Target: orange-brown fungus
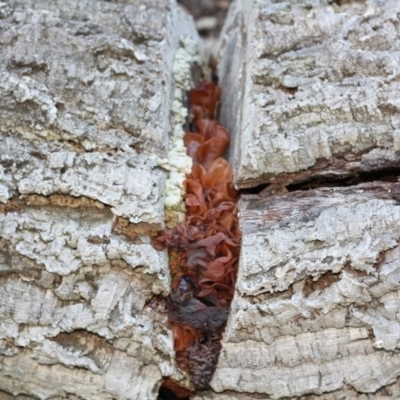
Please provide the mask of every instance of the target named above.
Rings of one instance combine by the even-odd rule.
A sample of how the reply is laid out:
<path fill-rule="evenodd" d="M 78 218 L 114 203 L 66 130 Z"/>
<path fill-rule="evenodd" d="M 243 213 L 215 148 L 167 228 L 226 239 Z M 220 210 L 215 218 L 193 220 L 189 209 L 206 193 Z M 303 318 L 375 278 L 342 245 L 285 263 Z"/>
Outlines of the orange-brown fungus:
<path fill-rule="evenodd" d="M 228 308 L 233 296 L 239 253 L 240 233 L 238 229 L 237 206 L 237 194 L 233 187 L 233 174 L 229 163 L 222 157 L 230 141 L 228 131 L 216 121 L 214 117 L 220 94 L 220 89 L 217 85 L 201 81 L 197 87 L 189 92 L 190 108 L 193 115 L 192 125 L 196 128 L 196 132 L 186 132 L 184 140 L 188 155 L 193 159 L 193 167 L 185 182 L 186 192 L 185 202 L 187 209 L 186 221 L 172 229 L 165 230 L 156 240 L 157 249 L 170 248 L 170 269 L 172 277 L 172 293 L 168 300 L 168 316 L 173 332 L 178 365 L 183 369 L 190 372 L 191 381 L 196 389 L 206 389 L 215 370 L 221 345 L 220 340 L 227 318 Z"/>

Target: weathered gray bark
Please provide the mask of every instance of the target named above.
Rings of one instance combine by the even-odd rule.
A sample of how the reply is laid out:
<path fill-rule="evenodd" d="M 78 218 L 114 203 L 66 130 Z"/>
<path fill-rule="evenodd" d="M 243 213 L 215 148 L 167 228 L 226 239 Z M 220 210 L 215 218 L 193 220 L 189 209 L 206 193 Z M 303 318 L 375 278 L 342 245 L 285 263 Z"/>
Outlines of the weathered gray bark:
<path fill-rule="evenodd" d="M 184 374 L 176 369 L 171 333 L 166 325 L 165 298 L 170 289 L 166 253 L 154 251 L 150 239 L 165 223 L 179 220 L 182 177 L 189 166 L 180 142 L 185 114 L 180 101 L 189 81 L 181 69 L 190 70 L 191 44 L 180 39 L 182 34 L 197 39 L 192 21 L 170 0 L 123 1 L 75 0 L 10 0 L 0 5 L 0 395 L 45 399 L 155 399 L 163 375 L 184 382 Z M 400 271 L 399 184 L 370 182 L 355 187 L 327 188 L 277 195 L 243 195 L 239 204 L 243 239 L 239 275 L 219 362 L 210 390 L 196 395 L 195 399 L 266 399 L 295 398 L 304 400 L 369 399 L 397 399 L 400 395 L 400 319 L 399 315 Z M 240 0 L 234 2 L 221 39 L 219 72 L 223 88 L 222 119 L 234 134 L 230 157 L 235 165 L 235 183 L 240 188 L 269 183 L 286 184 L 319 177 L 339 176 L 398 166 L 398 141 L 399 6 L 397 1 L 348 2 L 341 7 L 319 0 L 269 2 Z"/>
<path fill-rule="evenodd" d="M 183 377 L 175 366 L 172 335 L 166 324 L 165 300 L 170 287 L 167 254 L 154 250 L 150 237 L 164 226 L 164 198 L 168 167 L 178 174 L 168 159 L 168 138 L 172 132 L 171 111 L 180 94 L 175 91 L 174 73 L 186 74 L 173 66 L 182 33 L 198 40 L 193 21 L 179 9 L 175 2 L 162 0 L 108 2 L 93 0 L 31 0 L 0 2 L 0 375 L 0 393 L 12 395 L 25 394 L 42 399 L 155 399 L 163 376 Z"/>
<path fill-rule="evenodd" d="M 399 183 L 369 182 L 358 186 L 320 189 L 270 195 L 276 187 L 270 187 L 259 195 L 243 195 L 239 204 L 240 224 L 243 234 L 239 274 L 218 366 L 211 384 L 213 390 L 195 398 L 242 399 L 290 398 L 309 399 L 394 399 L 399 397 L 400 357 L 400 327 L 399 308 L 400 272 Z M 222 119 L 235 136 L 230 158 L 235 167 L 235 183 L 239 189 L 269 183 L 284 185 L 313 178 L 340 177 L 357 173 L 399 166 L 397 110 L 398 98 L 400 3 L 393 1 L 348 2 L 341 7 L 321 0 L 269 2 L 236 0 L 233 4 L 221 40 L 219 71 L 224 91 L 221 113 Z"/>
<path fill-rule="evenodd" d="M 292 397 L 289 399 L 304 400 L 349 400 L 353 399 L 362 400 L 375 400 L 377 399 L 392 400 L 400 398 L 400 382 L 399 380 L 391 385 L 386 386 L 382 389 L 372 394 L 362 394 L 347 386 L 345 391 L 337 391 L 330 393 L 318 395 L 308 395 L 296 397 Z M 229 391 L 222 393 L 217 393 L 209 391 L 197 394 L 194 398 L 196 400 L 238 400 L 236 399 L 245 400 L 268 400 L 272 398 L 266 394 L 248 393 L 240 393 Z"/>
<path fill-rule="evenodd" d="M 235 166 L 235 183 L 240 189 L 267 183 L 286 183 L 303 181 L 313 177 L 335 177 L 374 170 L 398 164 L 399 134 L 398 100 L 400 64 L 400 41 L 397 16 L 400 11 L 399 1 L 376 0 L 367 2 L 343 1 L 343 7 L 320 0 L 267 2 L 254 0 L 237 0 L 232 5 L 221 40 L 219 73 L 224 89 L 221 118 L 236 138 L 230 159 Z"/>
<path fill-rule="evenodd" d="M 395 382 L 400 375 L 400 357 L 397 350 L 400 345 L 400 320 L 397 311 L 399 307 L 400 248 L 399 203 L 400 185 L 380 182 L 347 188 L 323 189 L 264 198 L 257 196 L 242 196 L 240 207 L 240 221 L 243 234 L 242 250 L 236 296 L 233 301 L 217 371 L 211 384 L 216 391 L 236 390 L 269 394 L 273 398 L 295 397 L 310 393 L 321 394 L 348 388 L 361 393 L 372 393 Z"/>

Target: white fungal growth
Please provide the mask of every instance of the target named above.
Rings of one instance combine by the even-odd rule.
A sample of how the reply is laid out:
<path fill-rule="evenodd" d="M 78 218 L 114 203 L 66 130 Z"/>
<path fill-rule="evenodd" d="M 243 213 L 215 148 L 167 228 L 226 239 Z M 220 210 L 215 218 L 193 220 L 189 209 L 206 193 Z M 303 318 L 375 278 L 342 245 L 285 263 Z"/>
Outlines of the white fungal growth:
<path fill-rule="evenodd" d="M 191 68 L 194 63 L 200 63 L 200 58 L 195 40 L 188 37 L 181 37 L 181 47 L 177 50 L 173 67 L 173 73 L 175 84 L 174 97 L 172 107 L 172 132 L 169 143 L 168 162 L 169 176 L 166 182 L 166 196 L 165 200 L 166 216 L 166 221 L 167 225 L 174 225 L 184 220 L 185 206 L 183 201 L 185 193 L 184 185 L 185 175 L 191 172 L 192 164 L 191 158 L 186 154 L 186 150 L 183 139 L 185 133 L 183 129 L 188 113 L 187 109 L 184 104 L 185 93 L 193 86 Z"/>

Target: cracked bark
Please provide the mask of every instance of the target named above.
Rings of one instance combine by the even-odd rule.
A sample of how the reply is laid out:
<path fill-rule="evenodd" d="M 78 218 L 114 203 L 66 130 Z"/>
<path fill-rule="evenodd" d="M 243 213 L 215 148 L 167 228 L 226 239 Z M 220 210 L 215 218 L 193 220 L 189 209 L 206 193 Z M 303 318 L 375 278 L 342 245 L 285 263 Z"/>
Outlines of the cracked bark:
<path fill-rule="evenodd" d="M 70 399 L 155 399 L 163 377 L 170 376 L 179 381 L 184 376 L 175 366 L 172 335 L 166 324 L 165 298 L 170 288 L 167 253 L 154 250 L 151 242 L 153 235 L 164 227 L 164 198 L 171 111 L 174 96 L 173 63 L 182 35 L 198 40 L 193 21 L 171 0 L 125 1 L 115 2 L 91 0 L 29 1 L 10 0 L 0 4 L 0 260 L 0 397 Z"/>
<path fill-rule="evenodd" d="M 235 183 L 238 188 L 247 188 L 268 183 L 295 183 L 318 177 L 340 177 L 387 168 L 391 163 L 398 166 L 398 126 L 396 94 L 398 90 L 398 51 L 400 44 L 398 33 L 398 19 L 390 17 L 398 14 L 398 5 L 395 1 L 345 2 L 342 7 L 324 0 L 309 0 L 304 2 L 284 1 L 277 4 L 238 0 L 233 3 L 221 37 L 219 71 L 223 92 L 221 120 L 236 138 L 236 145 L 231 148 L 231 158 L 235 168 Z"/>
<path fill-rule="evenodd" d="M 327 188 L 263 198 L 257 195 L 242 197 L 240 205 L 240 221 L 243 234 L 241 261 L 235 296 L 233 300 L 218 367 L 212 382 L 214 391 L 237 390 L 269 394 L 273 398 L 299 397 L 310 393 L 321 394 L 335 391 L 350 399 L 352 395 L 348 388 L 361 393 L 372 393 L 396 381 L 400 372 L 400 358 L 397 350 L 400 343 L 400 327 L 395 310 L 398 306 L 398 265 L 400 231 L 398 225 L 400 214 L 399 204 L 392 194 L 398 190 L 399 184 L 376 182 L 345 188 Z"/>
<path fill-rule="evenodd" d="M 235 142 L 229 155 L 235 167 L 235 183 L 238 188 L 256 188 L 244 191 L 239 204 L 240 224 L 243 236 L 238 278 L 218 365 L 211 384 L 213 390 L 194 398 L 297 399 L 382 399 L 398 397 L 400 321 L 397 314 L 399 288 L 399 246 L 398 159 L 396 115 L 392 106 L 398 73 L 397 53 L 400 46 L 398 31 L 399 4 L 393 1 L 345 2 L 342 6 L 321 0 L 270 2 L 237 0 L 233 3 L 220 39 L 219 73 L 223 91 L 221 119 L 231 130 Z"/>
<path fill-rule="evenodd" d="M 164 224 L 165 166 L 173 95 L 172 64 L 181 33 L 197 38 L 193 25 L 172 1 L 10 0 L 0 6 L 0 363 L 0 397 L 8 399 L 155 399 L 163 376 L 179 382 L 185 377 L 175 366 L 171 333 L 166 324 L 165 300 L 170 288 L 166 254 L 154 251 L 150 239 Z M 220 39 L 219 73 L 223 91 L 221 118 L 235 136 L 230 150 L 238 189 L 274 184 L 284 186 L 314 179 L 313 190 L 303 191 L 292 185 L 290 193 L 274 188 L 258 195 L 243 194 L 239 207 L 243 242 L 238 281 L 216 373 L 207 392 L 195 394 L 195 399 L 354 399 L 399 399 L 400 347 L 399 185 L 395 182 L 373 182 L 370 171 L 398 168 L 398 17 L 400 9 L 397 1 L 344 2 L 343 6 L 321 0 L 271 2 L 235 0 Z M 351 177 L 361 173 L 370 181 L 349 187 L 317 187 L 319 179 Z"/>

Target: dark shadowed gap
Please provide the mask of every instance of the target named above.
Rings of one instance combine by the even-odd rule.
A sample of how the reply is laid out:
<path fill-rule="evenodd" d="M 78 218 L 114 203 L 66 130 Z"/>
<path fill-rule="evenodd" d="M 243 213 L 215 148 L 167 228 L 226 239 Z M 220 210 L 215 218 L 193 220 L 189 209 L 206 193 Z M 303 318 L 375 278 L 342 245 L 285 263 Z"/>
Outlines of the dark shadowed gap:
<path fill-rule="evenodd" d="M 171 390 L 165 387 L 161 386 L 159 392 L 159 396 L 158 394 L 157 400 L 189 400 L 189 397 L 179 397 Z"/>
<path fill-rule="evenodd" d="M 219 34 L 221 30 L 230 4 L 232 0 L 178 0 L 178 2 L 186 11 L 192 15 L 199 33 L 204 38 L 218 38 Z"/>
<path fill-rule="evenodd" d="M 292 192 L 300 190 L 301 191 L 329 187 L 346 187 L 377 181 L 390 182 L 394 183 L 399 181 L 400 171 L 400 167 L 398 168 L 388 168 L 383 170 L 377 171 L 364 172 L 350 175 L 345 177 L 331 178 L 323 178 L 319 177 L 299 183 L 285 185 L 284 183 L 280 186 L 266 183 L 253 187 L 239 190 L 240 195 L 272 195 L 281 194 L 281 190 Z"/>
<path fill-rule="evenodd" d="M 291 184 L 286 187 L 289 192 L 300 190 L 307 190 L 320 188 L 327 187 L 346 187 L 377 181 L 390 182 L 394 183 L 398 181 L 400 174 L 400 168 L 390 168 L 385 170 L 360 173 L 346 177 L 337 179 L 326 179 L 318 178 L 314 179 L 298 184 Z"/>
<path fill-rule="evenodd" d="M 338 6 L 343 6 L 350 3 L 365 3 L 365 0 L 328 0 L 328 4 L 336 4 Z"/>

